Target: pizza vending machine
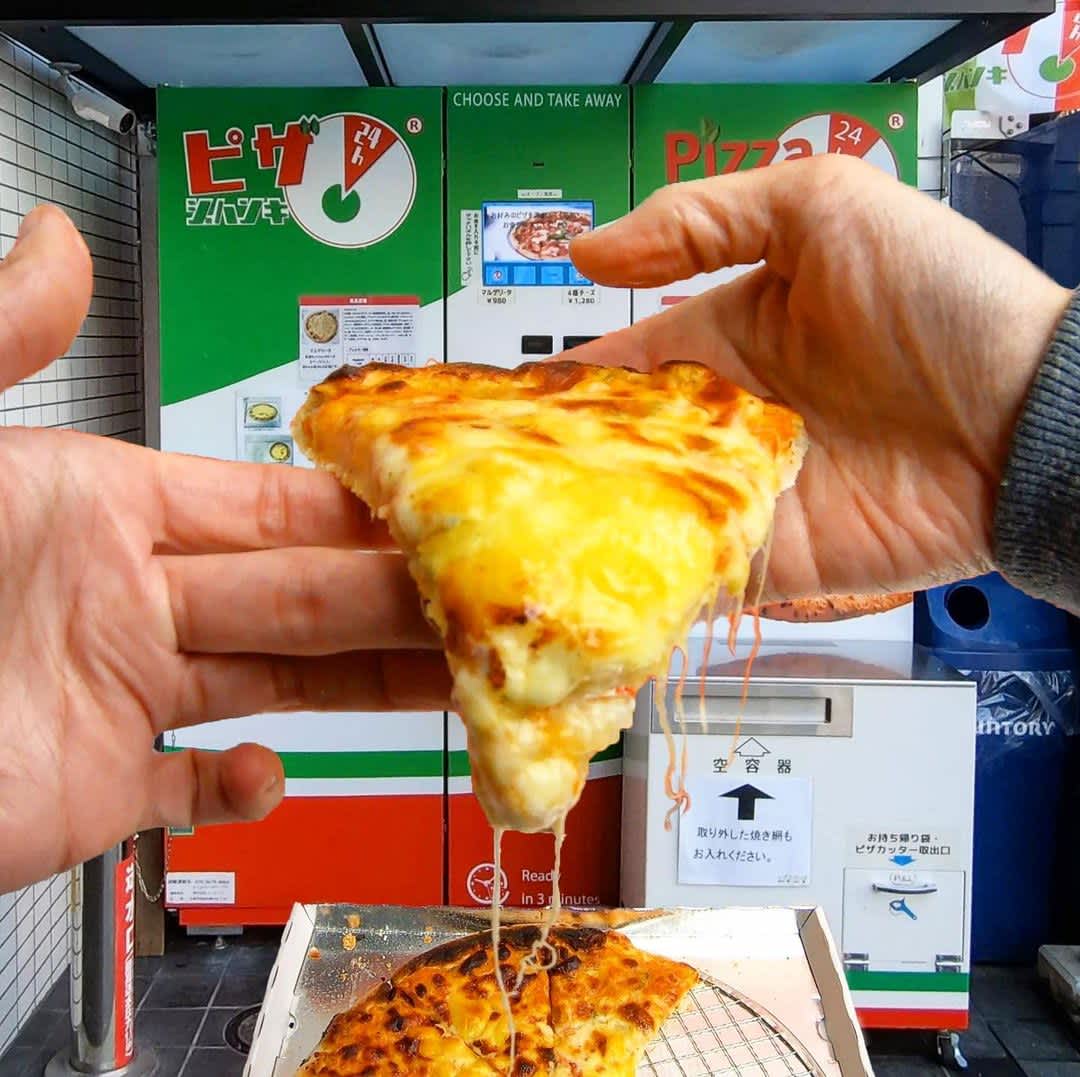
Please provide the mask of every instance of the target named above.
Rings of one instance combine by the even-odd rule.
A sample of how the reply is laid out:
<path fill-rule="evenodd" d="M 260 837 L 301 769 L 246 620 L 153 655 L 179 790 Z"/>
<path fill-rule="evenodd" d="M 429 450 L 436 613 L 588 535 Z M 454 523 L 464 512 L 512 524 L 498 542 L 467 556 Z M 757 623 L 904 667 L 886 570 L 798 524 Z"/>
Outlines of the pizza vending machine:
<path fill-rule="evenodd" d="M 289 437 L 289 422 L 312 385 L 343 363 L 378 360 L 416 366 L 443 359 L 442 97 L 439 89 L 304 89 L 212 90 L 167 88 L 158 96 L 161 386 L 161 447 L 166 450 L 291 467 L 309 466 Z M 166 850 L 166 902 L 187 926 L 284 922 L 294 901 L 438 904 L 443 897 L 444 715 L 440 712 L 397 715 L 391 724 L 375 714 L 254 715 L 168 733 L 165 749 L 222 749 L 253 740 L 280 752 L 286 775 L 285 801 L 262 823 L 169 832 Z"/>
<path fill-rule="evenodd" d="M 625 87 L 455 87 L 447 90 L 447 360 L 482 362 L 507 367 L 548 357 L 630 323 L 630 293 L 596 286 L 576 272 L 567 252 L 572 236 L 627 214 L 630 206 L 629 90 Z M 581 800 L 568 817 L 561 878 L 564 901 L 577 906 L 613 905 L 618 902 L 621 793 L 621 748 L 617 745 L 593 760 Z M 494 893 L 493 833 L 472 790 L 464 727 L 456 715 L 448 716 L 448 857 L 449 899 L 452 904 L 488 905 Z M 543 907 L 552 894 L 553 837 L 507 833 L 503 839 L 501 893 L 508 906 Z"/>
<path fill-rule="evenodd" d="M 630 323 L 630 298 L 626 290 L 598 287 L 578 273 L 569 257 L 569 243 L 578 234 L 625 215 L 630 204 L 629 89 L 625 87 L 454 87 L 447 90 L 447 359 L 511 367 L 525 361 L 542 359 Z"/>

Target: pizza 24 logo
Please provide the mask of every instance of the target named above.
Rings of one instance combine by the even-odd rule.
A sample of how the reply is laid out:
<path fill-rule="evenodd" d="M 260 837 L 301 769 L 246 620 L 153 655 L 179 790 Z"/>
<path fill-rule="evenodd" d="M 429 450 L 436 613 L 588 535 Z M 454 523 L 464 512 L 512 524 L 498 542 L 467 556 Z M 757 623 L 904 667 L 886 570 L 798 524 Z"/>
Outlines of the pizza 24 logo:
<path fill-rule="evenodd" d="M 240 127 L 229 127 L 223 144 L 213 144 L 207 129 L 183 132 L 187 190 L 185 213 L 188 227 L 282 225 L 291 220 L 316 241 L 339 248 L 363 248 L 390 236 L 407 217 L 416 195 L 416 169 L 412 153 L 401 135 L 384 121 L 363 113 L 336 113 L 324 117 L 303 117 L 276 131 L 273 124 L 256 124 L 250 138 Z M 251 161 L 259 170 L 273 170 L 276 195 L 250 195 L 242 164 Z M 405 125 L 410 133 L 418 133 L 424 124 L 413 117 Z"/>
<path fill-rule="evenodd" d="M 702 119 L 698 131 L 682 130 L 667 131 L 664 135 L 664 162 L 666 183 L 676 183 L 690 178 L 715 176 L 745 169 L 765 167 L 783 160 L 795 160 L 819 154 L 840 154 L 860 157 L 897 178 L 900 171 L 890 143 L 875 126 L 858 116 L 837 112 L 812 114 L 797 120 L 773 138 L 735 139 L 726 137 L 719 123 L 707 118 Z M 888 117 L 889 130 L 898 131 L 906 125 L 906 117 L 898 111 Z"/>

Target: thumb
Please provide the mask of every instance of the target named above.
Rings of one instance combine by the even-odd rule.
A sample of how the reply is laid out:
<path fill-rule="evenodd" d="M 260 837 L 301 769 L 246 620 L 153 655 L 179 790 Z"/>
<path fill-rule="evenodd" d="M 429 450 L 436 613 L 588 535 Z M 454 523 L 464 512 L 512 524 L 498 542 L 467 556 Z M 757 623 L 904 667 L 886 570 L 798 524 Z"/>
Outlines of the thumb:
<path fill-rule="evenodd" d="M 661 188 L 628 216 L 576 239 L 571 246 L 571 256 L 581 274 L 602 285 L 621 287 L 657 287 L 727 267 L 753 264 L 765 259 L 773 272 L 789 280 L 793 274 L 796 257 L 806 232 L 804 207 L 809 185 L 820 182 L 823 175 L 846 167 L 834 157 L 814 157 Z"/>
<path fill-rule="evenodd" d="M 191 826 L 262 819 L 280 803 L 284 790 L 284 775 L 280 758 L 268 748 L 253 744 L 242 744 L 223 752 L 193 749 L 154 755 L 150 775 L 150 803 L 140 829 L 152 829 L 165 826 Z"/>
<path fill-rule="evenodd" d="M 88 249 L 72 222 L 62 211 L 51 205 L 42 205 L 33 210 L 23 221 L 13 250 L 0 264 L 0 388 L 14 384 L 66 352 L 77 333 L 87 313 L 92 292 L 92 265 Z"/>

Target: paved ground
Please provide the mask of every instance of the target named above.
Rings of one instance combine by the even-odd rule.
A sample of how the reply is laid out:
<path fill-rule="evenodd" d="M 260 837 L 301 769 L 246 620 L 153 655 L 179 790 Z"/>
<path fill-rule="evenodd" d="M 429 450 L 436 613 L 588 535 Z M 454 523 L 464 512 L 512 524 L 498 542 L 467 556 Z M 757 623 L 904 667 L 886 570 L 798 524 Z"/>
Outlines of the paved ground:
<path fill-rule="evenodd" d="M 277 949 L 274 932 L 248 933 L 218 951 L 209 940 L 171 939 L 166 957 L 138 959 L 136 969 L 137 1041 L 152 1046 L 160 1059 L 159 1077 L 241 1077 L 244 1056 L 226 1043 L 224 1030 L 231 1019 L 246 1008 L 258 1005 Z M 971 1077 L 1080 1077 L 1080 1043 L 1041 990 L 1033 971 L 984 965 L 973 972 L 973 1021 L 962 1041 Z M 39 1077 L 47 1060 L 65 1043 L 68 994 L 66 979 L 59 982 L 0 1061 L 0 1077 Z M 945 1071 L 933 1060 L 933 1039 L 907 1033 L 874 1034 L 868 1039 L 877 1077 L 945 1077 Z"/>

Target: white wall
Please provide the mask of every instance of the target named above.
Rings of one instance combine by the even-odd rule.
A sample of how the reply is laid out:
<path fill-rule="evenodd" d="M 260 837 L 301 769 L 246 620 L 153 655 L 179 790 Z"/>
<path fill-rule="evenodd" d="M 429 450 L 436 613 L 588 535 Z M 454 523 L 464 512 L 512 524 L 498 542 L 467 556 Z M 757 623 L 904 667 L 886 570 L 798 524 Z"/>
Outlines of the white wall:
<path fill-rule="evenodd" d="M 918 183 L 919 189 L 940 199 L 943 193 L 941 172 L 942 154 L 943 77 L 939 76 L 919 87 L 918 103 L 919 115 L 918 150 Z"/>
<path fill-rule="evenodd" d="M 143 434 L 141 330 L 134 141 L 80 121 L 51 83 L 47 66 L 38 58 L 0 35 L 0 258 L 11 251 L 21 218 L 38 202 L 53 202 L 66 210 L 84 234 L 95 260 L 95 289 L 90 315 L 68 354 L 28 380 L 0 394 L 0 425 L 67 427 L 142 442 Z M 0 1054 L 68 964 L 68 877 L 64 875 L 0 898 Z"/>

